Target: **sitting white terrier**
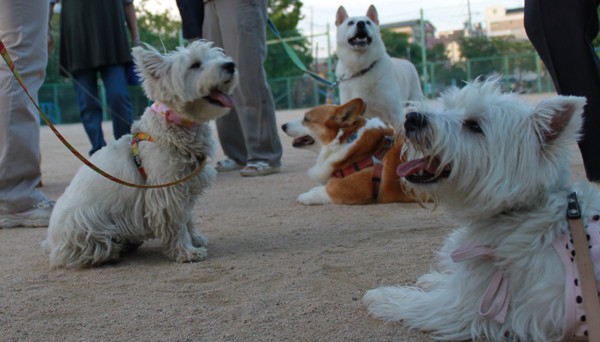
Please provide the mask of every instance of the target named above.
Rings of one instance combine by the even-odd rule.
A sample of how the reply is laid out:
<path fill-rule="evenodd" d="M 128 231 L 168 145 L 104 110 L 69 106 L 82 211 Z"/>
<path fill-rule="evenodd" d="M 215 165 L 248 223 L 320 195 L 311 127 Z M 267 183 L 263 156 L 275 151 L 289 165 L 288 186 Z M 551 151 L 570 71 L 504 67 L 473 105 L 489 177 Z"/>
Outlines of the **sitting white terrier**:
<path fill-rule="evenodd" d="M 547 341 L 569 340 L 574 336 L 587 335 L 575 265 L 572 261 L 568 222 L 566 218 L 567 197 L 573 190 L 577 192 L 585 224 L 592 242 L 600 240 L 600 196 L 589 182 L 573 188 L 569 184 L 569 156 L 581 126 L 585 98 L 559 96 L 531 105 L 511 94 L 501 94 L 497 81 L 474 81 L 461 90 L 453 89 L 444 94 L 440 106 L 430 103 L 415 103 L 404 124 L 407 144 L 427 157 L 398 166 L 397 173 L 417 191 L 430 196 L 448 209 L 448 215 L 462 225 L 448 236 L 440 252 L 440 268 L 420 277 L 416 287 L 382 287 L 366 292 L 364 301 L 373 316 L 388 321 L 401 321 L 409 327 L 432 332 L 434 338 L 442 340 Z M 592 247 L 591 254 L 600 257 L 600 247 Z"/>
<path fill-rule="evenodd" d="M 233 105 L 232 92 L 237 83 L 238 73 L 232 60 L 210 42 L 198 41 L 163 56 L 152 48 L 134 48 L 133 53 L 146 95 L 156 101 L 132 127 L 132 133 L 114 141 L 93 155 L 91 161 L 104 171 L 125 181 L 138 184 L 158 185 L 178 180 L 190 174 L 205 160 L 213 156 L 215 145 L 209 121 L 225 115 Z M 208 165 L 196 176 L 174 186 L 152 189 L 138 189 L 116 184 L 83 165 L 57 202 L 51 217 L 47 237 L 43 244 L 49 253 L 50 263 L 52 267 L 81 267 L 94 266 L 117 260 L 121 252 L 137 248 L 146 239 L 159 238 L 166 248 L 166 254 L 178 262 L 194 262 L 203 260 L 207 254 L 207 240 L 194 229 L 192 210 L 197 199 L 214 180 L 217 172 Z"/>

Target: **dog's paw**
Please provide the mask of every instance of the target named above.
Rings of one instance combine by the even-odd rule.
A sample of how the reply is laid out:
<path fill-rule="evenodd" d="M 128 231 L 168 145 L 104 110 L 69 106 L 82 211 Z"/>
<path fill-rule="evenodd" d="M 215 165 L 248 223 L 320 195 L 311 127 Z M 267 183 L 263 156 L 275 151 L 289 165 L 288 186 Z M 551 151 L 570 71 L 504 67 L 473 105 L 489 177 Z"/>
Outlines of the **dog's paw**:
<path fill-rule="evenodd" d="M 207 249 L 203 247 L 198 248 L 182 249 L 177 250 L 176 259 L 175 257 L 176 262 L 183 263 L 196 262 L 203 261 L 207 256 Z"/>
<path fill-rule="evenodd" d="M 191 232 L 193 233 L 190 233 L 192 241 L 193 246 L 196 247 L 204 247 L 208 246 L 208 238 L 201 234 L 196 232 Z"/>
<path fill-rule="evenodd" d="M 413 303 L 424 293 L 417 288 L 399 287 L 380 287 L 366 292 L 363 298 L 363 302 L 372 316 L 376 318 L 388 321 L 397 321 L 403 318 L 403 312 L 407 304 Z"/>
<path fill-rule="evenodd" d="M 299 195 L 297 199 L 298 202 L 305 205 L 319 205 L 331 203 L 330 197 L 327 193 L 324 186 L 320 186 L 314 188 L 309 191 Z"/>

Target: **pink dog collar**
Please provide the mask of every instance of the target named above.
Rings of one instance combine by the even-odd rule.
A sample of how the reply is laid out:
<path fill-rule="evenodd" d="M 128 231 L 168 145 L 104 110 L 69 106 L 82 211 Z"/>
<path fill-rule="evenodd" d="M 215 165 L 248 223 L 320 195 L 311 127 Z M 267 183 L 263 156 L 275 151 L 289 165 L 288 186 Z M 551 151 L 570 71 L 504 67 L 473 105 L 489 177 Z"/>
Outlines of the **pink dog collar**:
<path fill-rule="evenodd" d="M 172 124 L 188 128 L 194 127 L 198 125 L 198 123 L 188 119 L 182 117 L 176 112 L 172 110 L 164 104 L 157 101 L 152 104 L 151 108 L 154 112 L 163 116 L 168 124 Z"/>

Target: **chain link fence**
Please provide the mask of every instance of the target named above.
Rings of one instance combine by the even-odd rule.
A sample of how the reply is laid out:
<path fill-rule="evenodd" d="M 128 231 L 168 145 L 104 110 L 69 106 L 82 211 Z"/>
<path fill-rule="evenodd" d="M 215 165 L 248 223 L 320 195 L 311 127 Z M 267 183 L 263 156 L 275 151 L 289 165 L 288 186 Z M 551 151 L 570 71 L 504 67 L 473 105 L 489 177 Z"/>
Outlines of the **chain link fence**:
<path fill-rule="evenodd" d="M 543 93 L 555 91 L 552 81 L 543 64 L 536 53 L 507 56 L 495 56 L 468 60 L 452 65 L 448 62 L 433 62 L 427 63 L 425 73 L 421 65 L 415 65 L 420 74 L 424 92 L 429 98 L 434 98 L 450 86 L 462 87 L 465 81 L 472 80 L 478 77 L 499 77 L 504 90 L 524 94 Z M 277 110 L 284 110 L 313 107 L 325 103 L 339 103 L 339 93 L 337 88 L 330 88 L 316 81 L 305 74 L 304 76 L 285 78 L 274 78 L 268 80 L 271 87 Z M 68 123 L 79 122 L 79 111 L 73 86 L 67 82 L 58 84 L 44 84 L 39 93 L 39 102 L 45 113 L 50 116 L 54 123 Z M 134 117 L 138 118 L 149 103 L 140 87 L 129 87 L 134 111 Z M 110 119 L 110 113 L 107 109 L 106 102 L 102 85 L 100 85 L 100 99 L 104 112 L 104 120 Z"/>

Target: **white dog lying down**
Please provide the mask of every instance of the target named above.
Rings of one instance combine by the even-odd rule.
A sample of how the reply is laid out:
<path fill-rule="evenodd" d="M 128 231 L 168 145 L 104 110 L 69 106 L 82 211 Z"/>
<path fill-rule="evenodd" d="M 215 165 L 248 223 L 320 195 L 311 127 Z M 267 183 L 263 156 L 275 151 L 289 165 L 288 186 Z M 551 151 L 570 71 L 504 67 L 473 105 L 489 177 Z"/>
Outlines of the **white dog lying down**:
<path fill-rule="evenodd" d="M 226 114 L 233 105 L 231 94 L 237 82 L 238 74 L 232 60 L 210 42 L 198 41 L 163 56 L 154 49 L 133 48 L 133 53 L 147 96 L 156 101 L 132 127 L 132 134 L 111 143 L 93 155 L 91 161 L 105 171 L 128 182 L 153 185 L 167 183 L 189 175 L 197 168 L 200 162 L 213 155 L 215 146 L 208 121 Z M 104 178 L 83 165 L 57 202 L 51 217 L 47 239 L 42 243 L 49 253 L 50 263 L 52 267 L 80 267 L 95 266 L 118 259 L 121 252 L 137 248 L 145 239 L 156 238 L 161 240 L 169 257 L 179 262 L 194 262 L 205 259 L 207 240 L 194 229 L 192 209 L 196 200 L 213 181 L 217 171 L 207 165 L 198 175 L 187 181 L 170 187 L 151 189 L 138 189 L 119 185 Z"/>
<path fill-rule="evenodd" d="M 369 109 L 366 117 L 378 117 L 385 123 L 397 128 L 403 122 L 405 106 L 409 100 L 421 100 L 423 96 L 417 71 L 413 64 L 407 60 L 396 58 L 391 58 L 387 53 L 380 33 L 377 9 L 371 5 L 365 16 L 357 16 L 349 17 L 343 6 L 339 8 L 336 15 L 337 37 L 337 55 L 339 59 L 335 70 L 340 90 L 340 102 L 345 103 L 355 98 L 361 98 L 366 102 Z"/>
<path fill-rule="evenodd" d="M 439 270 L 430 272 L 419 278 L 416 287 L 382 287 L 367 292 L 363 299 L 372 315 L 387 321 L 400 321 L 412 328 L 430 331 L 439 340 L 541 341 L 569 340 L 574 336 L 585 336 L 585 314 L 582 309 L 578 278 L 566 215 L 568 194 L 577 192 L 591 244 L 600 241 L 600 196 L 592 184 L 586 183 L 574 188 L 569 183 L 569 157 L 581 126 L 585 98 L 559 96 L 544 100 L 534 107 L 511 94 L 500 94 L 498 83 L 477 81 L 460 90 L 455 89 L 445 93 L 439 106 L 417 102 L 404 123 L 406 144 L 427 156 L 398 166 L 397 172 L 417 191 L 431 196 L 447 208 L 447 214 L 462 226 L 448 236 L 439 254 L 440 259 Z M 600 246 L 593 245 L 590 251 L 596 258 L 600 257 Z"/>

